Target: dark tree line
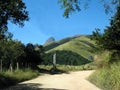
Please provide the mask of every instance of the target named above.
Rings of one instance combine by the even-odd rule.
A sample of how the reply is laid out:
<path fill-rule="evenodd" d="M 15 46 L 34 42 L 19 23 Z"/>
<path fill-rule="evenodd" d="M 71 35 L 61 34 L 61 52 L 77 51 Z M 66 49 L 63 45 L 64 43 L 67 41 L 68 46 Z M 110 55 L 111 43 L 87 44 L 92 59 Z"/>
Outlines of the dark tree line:
<path fill-rule="evenodd" d="M 42 56 L 43 60 L 42 64 L 47 65 L 52 65 L 53 63 L 53 56 L 55 52 L 56 52 L 56 60 L 57 64 L 64 65 L 80 65 L 85 64 L 90 62 L 92 62 L 87 59 L 74 52 L 70 51 L 63 50 L 61 51 L 57 50 L 57 51 L 53 51 L 45 54 Z"/>
<path fill-rule="evenodd" d="M 28 43 L 30 44 L 25 45 L 20 42 L 21 41 L 13 40 L 6 40 L 4 39 L 0 41 L 0 69 L 3 70 L 8 70 L 8 69 L 12 71 L 12 70 L 16 69 L 25 68 L 36 68 L 38 64 L 40 64 L 42 62 L 41 55 L 43 53 L 43 49 L 41 45 L 35 45 Z"/>

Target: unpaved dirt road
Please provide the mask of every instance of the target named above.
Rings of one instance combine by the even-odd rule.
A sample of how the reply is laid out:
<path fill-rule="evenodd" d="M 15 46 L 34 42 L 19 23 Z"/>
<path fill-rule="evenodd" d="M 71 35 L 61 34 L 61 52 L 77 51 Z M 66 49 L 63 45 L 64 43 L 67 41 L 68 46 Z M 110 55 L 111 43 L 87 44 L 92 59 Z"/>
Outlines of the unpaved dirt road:
<path fill-rule="evenodd" d="M 18 85 L 15 86 L 5 90 L 102 90 L 96 87 L 96 86 L 92 84 L 88 81 L 86 79 L 89 75 L 93 73 L 95 71 L 78 71 L 76 72 L 72 72 L 68 74 L 62 74 L 52 75 L 46 74 L 38 77 L 38 78 L 31 80 L 23 82 Z"/>

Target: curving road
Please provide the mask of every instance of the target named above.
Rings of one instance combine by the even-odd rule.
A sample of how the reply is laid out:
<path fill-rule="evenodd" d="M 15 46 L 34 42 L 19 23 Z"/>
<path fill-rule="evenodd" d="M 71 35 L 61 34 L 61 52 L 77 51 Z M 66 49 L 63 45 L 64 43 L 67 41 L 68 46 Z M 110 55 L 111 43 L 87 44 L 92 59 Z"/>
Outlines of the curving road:
<path fill-rule="evenodd" d="M 85 79 L 95 71 L 78 71 L 76 72 L 72 72 L 68 74 L 61 74 L 53 75 L 45 74 L 35 79 L 23 82 L 6 90 L 102 90 L 100 89 Z"/>

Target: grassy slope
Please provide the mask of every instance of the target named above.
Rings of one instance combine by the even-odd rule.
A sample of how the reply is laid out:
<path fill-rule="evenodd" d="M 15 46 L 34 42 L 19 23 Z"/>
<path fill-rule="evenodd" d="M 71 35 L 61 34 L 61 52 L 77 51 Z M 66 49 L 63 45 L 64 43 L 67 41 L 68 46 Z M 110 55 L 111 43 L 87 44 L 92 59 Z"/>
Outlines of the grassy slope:
<path fill-rule="evenodd" d="M 89 78 L 89 79 L 91 82 L 104 90 L 120 90 L 120 62 L 118 63 L 111 64 L 109 68 L 103 68 L 98 70 L 92 74 Z"/>
<path fill-rule="evenodd" d="M 94 49 L 96 49 L 94 42 L 90 40 L 87 36 L 82 36 L 72 39 L 69 41 L 54 48 L 47 51 L 47 53 L 48 53 L 55 50 L 66 50 L 74 52 L 82 56 L 87 59 L 90 57 L 88 56 L 93 56 L 94 55 L 93 50 Z"/>
<path fill-rule="evenodd" d="M 120 61 L 112 64 L 108 63 L 109 57 L 109 52 L 103 52 L 102 54 L 98 55 L 98 57 L 96 59 L 96 64 L 98 65 L 98 69 L 89 77 L 89 80 L 96 85 L 104 90 L 120 90 Z"/>

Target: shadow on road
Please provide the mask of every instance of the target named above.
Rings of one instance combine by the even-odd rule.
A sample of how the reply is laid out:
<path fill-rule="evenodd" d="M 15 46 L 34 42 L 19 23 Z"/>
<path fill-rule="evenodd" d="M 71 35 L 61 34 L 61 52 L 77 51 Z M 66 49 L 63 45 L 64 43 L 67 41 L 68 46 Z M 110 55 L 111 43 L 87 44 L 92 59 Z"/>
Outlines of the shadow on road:
<path fill-rule="evenodd" d="M 40 68 L 38 69 L 40 73 L 47 74 L 52 74 L 50 75 L 59 74 L 63 74 L 64 73 L 69 74 L 69 72 L 61 70 L 56 68 L 54 71 L 53 68 L 49 70 L 44 69 Z"/>
<path fill-rule="evenodd" d="M 42 84 L 36 83 L 28 83 L 26 84 L 19 84 L 15 86 L 9 87 L 11 88 L 4 89 L 0 89 L 1 90 L 67 90 L 65 89 L 50 88 L 41 88 L 39 87 L 43 85 Z"/>

